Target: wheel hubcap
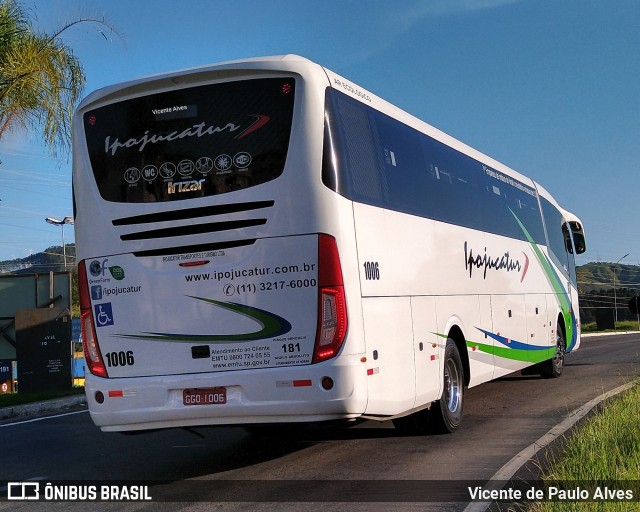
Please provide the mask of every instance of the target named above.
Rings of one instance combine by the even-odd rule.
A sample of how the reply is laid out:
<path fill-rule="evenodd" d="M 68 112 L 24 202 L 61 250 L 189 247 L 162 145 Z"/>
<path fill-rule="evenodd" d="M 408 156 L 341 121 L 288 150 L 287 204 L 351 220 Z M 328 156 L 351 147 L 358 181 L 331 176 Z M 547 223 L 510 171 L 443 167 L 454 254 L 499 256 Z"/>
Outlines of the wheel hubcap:
<path fill-rule="evenodd" d="M 448 360 L 446 363 L 444 375 L 445 393 L 445 401 L 450 412 L 455 412 L 460 408 L 462 385 L 460 375 L 457 367 L 452 360 Z"/>
<path fill-rule="evenodd" d="M 561 370 L 563 366 L 565 351 L 563 338 L 561 336 L 557 336 L 557 342 L 556 351 L 554 359 L 554 365 L 557 370 Z"/>

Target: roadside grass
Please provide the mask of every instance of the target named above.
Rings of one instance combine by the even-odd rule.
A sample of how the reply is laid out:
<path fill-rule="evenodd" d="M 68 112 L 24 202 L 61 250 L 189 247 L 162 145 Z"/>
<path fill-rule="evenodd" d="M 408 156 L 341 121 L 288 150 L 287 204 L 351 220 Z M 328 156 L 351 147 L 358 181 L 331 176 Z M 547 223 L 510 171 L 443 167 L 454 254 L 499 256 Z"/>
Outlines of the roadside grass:
<path fill-rule="evenodd" d="M 527 512 L 635 511 L 639 510 L 638 482 L 640 478 L 640 383 L 610 402 L 589 419 L 568 438 L 559 452 L 549 460 L 543 478 L 546 483 L 558 482 L 558 486 L 567 490 L 574 489 L 598 482 L 602 482 L 602 487 L 608 483 L 610 488 L 615 487 L 624 491 L 633 490 L 633 502 L 617 501 L 575 501 L 571 500 L 533 503 L 528 506 Z"/>
<path fill-rule="evenodd" d="M 636 331 L 640 330 L 640 326 L 638 321 L 618 321 L 616 324 L 616 331 Z M 598 331 L 596 322 L 591 322 L 589 323 L 583 323 L 581 327 L 583 333 L 610 332 L 614 332 L 614 330 L 610 329 L 602 331 Z"/>
<path fill-rule="evenodd" d="M 84 393 L 84 386 L 75 386 L 70 389 L 65 391 L 57 391 L 22 394 L 18 393 L 0 394 L 0 408 L 21 405 L 48 400 L 69 396 L 77 395 Z"/>

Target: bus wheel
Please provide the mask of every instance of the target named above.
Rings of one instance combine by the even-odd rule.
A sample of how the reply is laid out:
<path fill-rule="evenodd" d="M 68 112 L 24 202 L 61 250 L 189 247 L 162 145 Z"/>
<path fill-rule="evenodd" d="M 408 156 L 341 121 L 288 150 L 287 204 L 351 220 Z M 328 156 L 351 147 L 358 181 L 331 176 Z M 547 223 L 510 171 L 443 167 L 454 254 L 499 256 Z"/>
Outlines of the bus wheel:
<path fill-rule="evenodd" d="M 444 374 L 443 381 L 444 387 L 441 399 L 431 404 L 429 409 L 422 410 L 405 417 L 397 418 L 393 420 L 394 427 L 404 433 L 412 435 L 448 433 L 454 432 L 460 426 L 463 412 L 464 380 L 463 368 L 459 352 L 453 340 L 447 339 L 444 357 Z"/>
<path fill-rule="evenodd" d="M 460 426 L 463 412 L 464 382 L 464 371 L 459 352 L 453 340 L 447 339 L 445 350 L 444 359 L 443 393 L 441 399 L 434 403 L 429 411 L 431 414 L 431 419 L 434 430 L 441 433 L 453 432 Z"/>
<path fill-rule="evenodd" d="M 564 360 L 566 349 L 566 344 L 560 324 L 558 323 L 556 333 L 556 351 L 553 358 L 542 363 L 540 363 L 540 375 L 545 378 L 557 378 L 561 376 L 564 366 Z"/>

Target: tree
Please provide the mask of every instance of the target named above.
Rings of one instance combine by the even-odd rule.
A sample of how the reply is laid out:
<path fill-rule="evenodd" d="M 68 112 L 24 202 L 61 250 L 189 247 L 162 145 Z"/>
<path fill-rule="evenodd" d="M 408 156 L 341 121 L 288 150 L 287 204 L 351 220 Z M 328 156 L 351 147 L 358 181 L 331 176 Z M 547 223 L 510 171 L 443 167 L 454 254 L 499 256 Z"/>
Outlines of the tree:
<path fill-rule="evenodd" d="M 61 40 L 61 35 L 71 27 L 80 23 L 96 23 L 103 26 L 107 26 L 103 19 L 82 18 L 71 21 L 52 34 L 37 33 L 17 0 L 0 0 L 0 141 L 8 132 L 28 128 L 41 127 L 44 141 L 53 154 L 70 147 L 71 137 L 71 123 L 74 109 L 79 101 L 85 84 L 85 76 L 83 68 L 71 49 Z"/>

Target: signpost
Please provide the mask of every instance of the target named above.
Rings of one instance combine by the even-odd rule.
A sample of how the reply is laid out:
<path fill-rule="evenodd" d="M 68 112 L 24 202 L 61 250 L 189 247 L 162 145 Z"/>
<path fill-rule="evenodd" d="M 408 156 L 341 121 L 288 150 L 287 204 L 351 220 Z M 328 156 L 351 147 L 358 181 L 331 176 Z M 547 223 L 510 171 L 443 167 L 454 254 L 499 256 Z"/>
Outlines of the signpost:
<path fill-rule="evenodd" d="M 71 371 L 71 324 L 69 310 L 60 308 L 45 308 L 39 309 L 20 310 L 16 312 L 15 322 L 16 336 L 16 349 L 18 364 L 18 373 L 19 393 L 25 393 L 66 390 L 72 388 Z"/>
<path fill-rule="evenodd" d="M 40 274 L 0 275 L 0 362 L 9 362 L 11 367 L 17 363 L 18 392 L 25 392 L 69 389 L 72 383 L 71 368 L 71 273 L 67 272 L 49 272 Z M 6 385 L 8 392 L 15 391 L 13 373 L 5 380 L 0 371 L 0 393 Z"/>

